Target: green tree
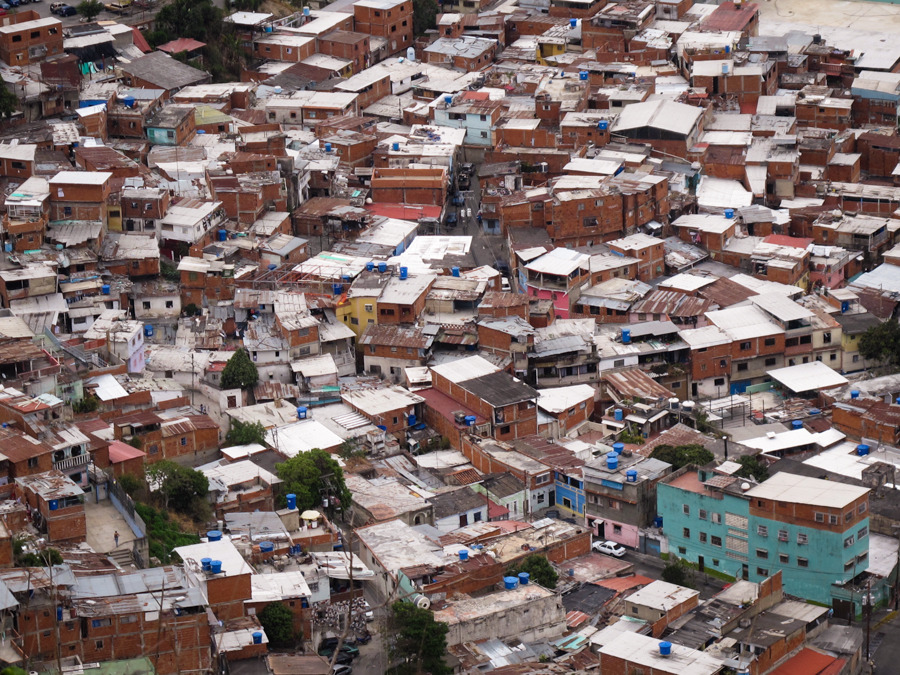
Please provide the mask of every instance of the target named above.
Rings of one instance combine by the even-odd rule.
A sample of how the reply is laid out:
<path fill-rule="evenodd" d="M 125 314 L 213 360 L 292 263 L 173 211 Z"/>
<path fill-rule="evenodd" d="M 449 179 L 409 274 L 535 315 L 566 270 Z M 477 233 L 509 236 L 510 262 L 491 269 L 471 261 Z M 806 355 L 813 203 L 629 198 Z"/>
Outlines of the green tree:
<path fill-rule="evenodd" d="M 530 580 L 546 588 L 551 590 L 555 588 L 558 580 L 558 574 L 545 556 L 540 554 L 533 554 L 528 556 L 518 563 L 509 567 L 507 571 L 507 575 L 515 576 L 522 572 L 530 574 Z"/>
<path fill-rule="evenodd" d="M 97 0 L 82 0 L 76 7 L 77 12 L 84 17 L 85 21 L 90 22 L 92 21 L 103 11 L 104 7 L 102 3 Z"/>
<path fill-rule="evenodd" d="M 662 580 L 674 584 L 690 588 L 694 587 L 693 571 L 683 559 L 676 558 L 665 566 L 661 574 Z"/>
<path fill-rule="evenodd" d="M 453 671 L 445 663 L 447 624 L 435 621 L 432 611 L 419 608 L 410 602 L 398 601 L 392 605 L 391 622 L 395 639 L 392 651 L 392 661 L 400 663 L 389 671 L 398 675 L 416 675 L 420 673 L 429 673 L 433 675 L 449 675 Z"/>
<path fill-rule="evenodd" d="M 214 41 L 221 35 L 223 28 L 223 11 L 210 0 L 175 0 L 161 8 L 156 17 L 154 37 L 164 38 L 162 42 L 168 41 L 176 37 L 187 37 L 206 42 Z"/>
<path fill-rule="evenodd" d="M 742 467 L 733 474 L 738 477 L 752 478 L 759 482 L 766 480 L 769 476 L 768 468 L 759 460 L 757 455 L 743 455 L 735 459 Z"/>
<path fill-rule="evenodd" d="M 314 449 L 307 452 L 301 453 L 276 466 L 276 473 L 282 481 L 283 494 L 278 498 L 281 506 L 285 503 L 285 494 L 296 493 L 298 510 L 316 508 L 320 505 L 323 497 L 329 495 L 339 498 L 342 508 L 349 507 L 351 495 L 345 484 L 342 469 L 332 455 L 320 449 Z"/>
<path fill-rule="evenodd" d="M 9 666 L 0 671 L 0 675 L 28 675 L 26 671 L 22 669 L 15 666 Z"/>
<path fill-rule="evenodd" d="M 439 10 L 436 0 L 413 0 L 413 28 L 415 36 L 423 35 L 427 30 L 435 28 L 437 15 Z"/>
<path fill-rule="evenodd" d="M 132 474 L 124 474 L 117 479 L 119 485 L 126 494 L 132 497 L 142 488 L 144 484 L 142 479 Z"/>
<path fill-rule="evenodd" d="M 859 338 L 859 352 L 862 357 L 867 360 L 881 361 L 890 366 L 900 366 L 900 324 L 894 320 L 889 321 L 870 328 Z"/>
<path fill-rule="evenodd" d="M 296 645 L 298 637 L 293 628 L 293 616 L 289 608 L 280 602 L 273 602 L 265 607 L 259 614 L 258 618 L 269 640 L 270 647 L 290 649 Z"/>
<path fill-rule="evenodd" d="M 259 378 L 257 369 L 246 350 L 242 348 L 236 351 L 235 353 L 228 361 L 222 372 L 221 381 L 221 387 L 224 389 L 232 389 L 236 388 L 245 389 L 251 388 L 257 384 Z"/>
<path fill-rule="evenodd" d="M 63 562 L 63 558 L 60 552 L 54 548 L 47 548 L 35 553 L 31 552 L 21 554 L 17 560 L 18 567 L 46 567 L 52 565 L 61 565 Z"/>
<path fill-rule="evenodd" d="M 714 460 L 714 454 L 701 445 L 691 444 L 678 446 L 664 445 L 657 446 L 650 455 L 651 458 L 657 459 L 671 464 L 674 471 L 689 464 L 693 464 L 702 466 Z"/>
<path fill-rule="evenodd" d="M 196 516 L 196 511 L 201 507 L 208 492 L 208 480 L 205 475 L 197 471 L 168 460 L 163 460 L 153 464 L 145 470 L 146 478 L 151 488 L 155 488 L 162 499 L 165 508 L 172 508 L 181 513 L 190 513 Z"/>
<path fill-rule="evenodd" d="M 230 428 L 225 438 L 227 445 L 245 445 L 254 444 L 265 445 L 266 430 L 264 426 L 261 422 L 249 422 L 245 423 L 232 418 Z"/>
<path fill-rule="evenodd" d="M 16 95 L 8 89 L 6 85 L 0 80 L 0 116 L 7 118 L 11 117 L 18 109 L 19 101 Z"/>

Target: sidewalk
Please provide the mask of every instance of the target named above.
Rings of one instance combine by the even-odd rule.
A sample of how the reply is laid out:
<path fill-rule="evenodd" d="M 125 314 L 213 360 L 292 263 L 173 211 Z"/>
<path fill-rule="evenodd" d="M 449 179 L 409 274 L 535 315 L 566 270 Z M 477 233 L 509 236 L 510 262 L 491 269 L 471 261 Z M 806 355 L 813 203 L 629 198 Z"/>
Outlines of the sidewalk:
<path fill-rule="evenodd" d="M 87 534 L 87 542 L 97 553 L 107 553 L 117 549 L 127 550 L 131 548 L 135 537 L 125 518 L 116 509 L 108 499 L 96 504 L 91 498 L 85 501 L 85 510 Z M 118 548 L 115 544 L 114 534 L 117 530 L 120 535 Z"/>

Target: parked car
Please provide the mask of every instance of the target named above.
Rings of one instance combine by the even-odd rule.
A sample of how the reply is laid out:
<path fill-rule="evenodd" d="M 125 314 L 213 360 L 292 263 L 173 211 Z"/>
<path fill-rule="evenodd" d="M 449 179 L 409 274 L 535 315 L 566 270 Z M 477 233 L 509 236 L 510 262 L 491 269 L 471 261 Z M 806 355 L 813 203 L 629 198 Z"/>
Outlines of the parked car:
<path fill-rule="evenodd" d="M 10 10 L 11 9 L 11 5 L 4 1 L 0 1 L 0 9 L 6 10 Z"/>
<path fill-rule="evenodd" d="M 363 611 L 365 618 L 366 622 L 371 622 L 375 620 L 374 612 L 368 602 L 364 600 L 363 603 Z"/>
<path fill-rule="evenodd" d="M 616 542 L 610 541 L 599 541 L 593 543 L 592 548 L 596 552 L 620 558 L 626 554 L 626 549 Z"/>
<path fill-rule="evenodd" d="M 333 667 L 332 671 L 332 675 L 352 675 L 352 668 L 350 665 L 346 665 L 338 664 Z"/>
<path fill-rule="evenodd" d="M 73 7 L 65 3 L 53 3 L 51 6 L 51 13 L 55 14 L 62 17 L 77 15 L 77 10 Z"/>
<path fill-rule="evenodd" d="M 12 7 L 18 7 L 22 4 L 22 0 L 6 0 L 7 4 Z"/>
<path fill-rule="evenodd" d="M 451 213 L 446 216 L 445 226 L 448 228 L 455 228 L 458 222 L 458 217 L 456 213 Z"/>
<path fill-rule="evenodd" d="M 340 649 L 339 658 L 344 655 L 348 656 L 350 660 L 351 660 L 359 655 L 359 649 L 354 646 L 346 644 L 342 644 Z M 318 649 L 318 654 L 326 658 L 331 658 L 334 652 L 335 646 L 326 647 Z"/>

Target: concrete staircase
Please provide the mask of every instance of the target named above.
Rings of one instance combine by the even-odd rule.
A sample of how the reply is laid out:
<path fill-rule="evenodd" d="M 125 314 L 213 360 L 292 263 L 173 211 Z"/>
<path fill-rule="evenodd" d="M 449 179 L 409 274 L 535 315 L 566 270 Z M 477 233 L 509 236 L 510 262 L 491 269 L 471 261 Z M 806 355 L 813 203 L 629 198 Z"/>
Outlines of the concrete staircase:
<path fill-rule="evenodd" d="M 108 556 L 123 569 L 129 569 L 135 566 L 132 550 L 129 548 L 122 547 L 108 553 Z"/>

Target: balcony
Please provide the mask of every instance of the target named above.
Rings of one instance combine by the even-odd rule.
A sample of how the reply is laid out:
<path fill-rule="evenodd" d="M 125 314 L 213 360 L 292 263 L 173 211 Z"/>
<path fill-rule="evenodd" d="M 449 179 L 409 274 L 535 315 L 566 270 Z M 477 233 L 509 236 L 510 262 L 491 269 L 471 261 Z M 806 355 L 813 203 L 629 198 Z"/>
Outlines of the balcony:
<path fill-rule="evenodd" d="M 54 461 L 54 469 L 64 472 L 86 467 L 90 461 L 90 455 L 86 453 L 83 454 L 62 459 L 58 461 Z"/>

